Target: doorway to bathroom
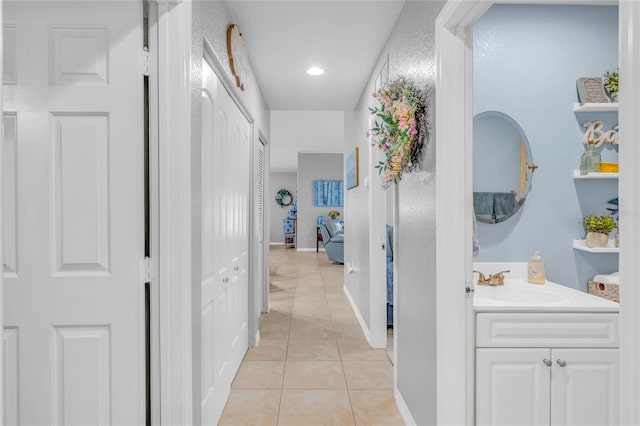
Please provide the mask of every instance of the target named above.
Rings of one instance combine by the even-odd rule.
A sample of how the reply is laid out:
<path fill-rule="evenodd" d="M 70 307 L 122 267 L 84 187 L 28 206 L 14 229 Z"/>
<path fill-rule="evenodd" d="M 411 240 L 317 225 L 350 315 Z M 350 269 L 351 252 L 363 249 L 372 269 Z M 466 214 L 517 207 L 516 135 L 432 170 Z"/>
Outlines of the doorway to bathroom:
<path fill-rule="evenodd" d="M 437 204 L 448 208 L 438 212 L 438 222 L 458 225 L 447 227 L 447 235 L 438 235 L 438 253 L 440 257 L 438 272 L 438 306 L 447 306 L 447 311 L 438 311 L 438 359 L 439 371 L 446 372 L 446 376 L 439 376 L 438 394 L 439 398 L 438 413 L 439 423 L 473 424 L 472 404 L 474 398 L 467 391 L 467 409 L 465 414 L 456 411 L 456 396 L 471 384 L 465 377 L 471 375 L 472 364 L 465 363 L 464 354 L 468 341 L 464 330 L 470 325 L 465 319 L 466 302 L 458 297 L 460 289 L 449 285 L 453 281 L 471 287 L 472 203 L 471 153 L 472 121 L 472 45 L 470 37 L 471 26 L 491 7 L 492 2 L 463 2 L 446 6 L 437 23 L 437 59 L 440 65 L 437 89 L 439 93 L 447 93 L 447 98 L 438 98 L 437 135 L 437 157 L 440 165 L 452 158 L 460 159 L 466 165 L 462 174 L 458 171 L 439 169 Z M 637 75 L 638 59 L 637 46 L 640 40 L 635 29 L 640 12 L 640 6 L 634 2 L 619 2 L 620 75 L 627 85 L 625 91 L 628 97 L 621 102 L 619 111 L 620 133 L 630 135 L 640 134 L 640 125 L 633 119 L 640 109 L 640 82 L 633 78 L 624 79 L 625 75 Z M 639 367 L 630 361 L 640 352 L 640 339 L 632 330 L 640 315 L 635 307 L 640 305 L 640 293 L 635 287 L 623 288 L 622 307 L 633 307 L 621 310 L 621 370 L 626 372 L 621 377 L 621 424 L 637 424 L 640 420 L 640 413 L 634 403 L 640 391 L 637 381 Z M 637 172 L 633 166 L 640 158 L 640 149 L 632 144 L 623 147 L 620 162 L 620 196 L 627 203 L 626 214 L 621 215 L 621 226 L 634 236 L 640 228 L 640 215 L 634 214 L 640 201 L 630 185 Z M 630 237 L 620 248 L 620 273 L 622 283 L 625 277 L 637 276 L 640 268 L 634 260 L 639 250 L 637 239 Z M 587 5 L 617 4 L 617 2 L 598 2 L 581 1 Z M 455 365 L 467 365 L 467 371 L 453 371 Z"/>

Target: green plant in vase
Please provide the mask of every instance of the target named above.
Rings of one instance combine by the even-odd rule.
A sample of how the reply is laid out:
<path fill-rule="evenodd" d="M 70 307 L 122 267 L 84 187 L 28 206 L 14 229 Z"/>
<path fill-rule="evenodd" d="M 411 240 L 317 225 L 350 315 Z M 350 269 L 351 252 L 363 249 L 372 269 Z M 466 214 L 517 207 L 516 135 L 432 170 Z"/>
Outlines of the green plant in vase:
<path fill-rule="evenodd" d="M 608 239 L 609 235 L 613 229 L 617 228 L 617 224 L 614 218 L 610 215 L 605 213 L 601 216 L 589 215 L 591 216 L 584 216 L 583 223 L 584 228 L 587 233 L 586 238 L 586 245 L 591 248 L 596 247 L 606 247 L 608 244 Z"/>
<path fill-rule="evenodd" d="M 611 72 L 607 71 L 604 76 L 604 87 L 609 93 L 612 102 L 618 102 L 619 80 L 619 72 L 617 71 Z"/>

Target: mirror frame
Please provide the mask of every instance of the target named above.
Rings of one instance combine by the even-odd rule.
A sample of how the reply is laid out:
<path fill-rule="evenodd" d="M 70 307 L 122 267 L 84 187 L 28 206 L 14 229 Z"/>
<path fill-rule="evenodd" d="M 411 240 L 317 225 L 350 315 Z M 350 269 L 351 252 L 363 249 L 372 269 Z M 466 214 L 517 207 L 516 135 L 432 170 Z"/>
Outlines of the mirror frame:
<path fill-rule="evenodd" d="M 494 110 L 489 110 L 478 113 L 473 116 L 473 124 L 479 118 L 492 116 L 501 118 L 513 126 L 513 127 L 519 134 L 521 139 L 524 143 L 527 154 L 527 161 L 526 165 L 527 169 L 527 182 L 522 196 L 517 202 L 513 211 L 509 214 L 496 219 L 495 221 L 489 221 L 475 214 L 475 217 L 478 222 L 489 224 L 495 224 L 504 222 L 516 214 L 520 210 L 527 198 L 531 190 L 533 174 L 537 167 L 532 160 L 532 150 L 527 136 L 517 121 L 507 114 L 503 112 Z"/>

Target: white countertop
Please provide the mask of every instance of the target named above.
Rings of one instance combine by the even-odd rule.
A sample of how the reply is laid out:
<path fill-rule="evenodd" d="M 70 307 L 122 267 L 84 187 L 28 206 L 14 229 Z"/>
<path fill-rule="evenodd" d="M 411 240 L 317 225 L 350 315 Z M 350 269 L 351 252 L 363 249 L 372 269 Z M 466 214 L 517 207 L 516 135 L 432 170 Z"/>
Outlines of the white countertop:
<path fill-rule="evenodd" d="M 544 285 L 530 284 L 523 275 L 523 270 L 526 274 L 526 263 L 475 263 L 474 269 L 482 271 L 486 275 L 508 269 L 513 272 L 505 274 L 505 286 L 481 286 L 476 284 L 478 274 L 474 274 L 474 294 L 473 305 L 475 311 L 498 312 L 512 312 L 516 311 L 537 312 L 619 312 L 619 304 L 593 295 L 548 281 Z"/>

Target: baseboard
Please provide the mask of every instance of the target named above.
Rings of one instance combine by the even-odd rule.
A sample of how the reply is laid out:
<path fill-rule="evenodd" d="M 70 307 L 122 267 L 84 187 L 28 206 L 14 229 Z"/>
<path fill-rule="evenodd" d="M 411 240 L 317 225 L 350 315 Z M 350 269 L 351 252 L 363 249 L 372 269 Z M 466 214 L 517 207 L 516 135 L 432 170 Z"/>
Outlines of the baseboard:
<path fill-rule="evenodd" d="M 316 248 L 305 248 L 297 247 L 297 251 L 304 252 L 316 252 Z M 319 248 L 318 251 L 325 251 L 325 249 L 323 248 Z"/>
<path fill-rule="evenodd" d="M 282 242 L 269 242 L 269 246 L 282 246 L 285 244 Z"/>
<path fill-rule="evenodd" d="M 255 336 L 255 347 L 257 347 L 259 345 L 260 341 L 260 332 L 261 331 L 257 330 Z"/>
<path fill-rule="evenodd" d="M 343 290 L 353 310 L 355 315 L 368 342 L 371 347 L 371 338 L 369 329 L 366 324 L 356 304 L 353 299 L 347 286 L 343 285 Z"/>
<path fill-rule="evenodd" d="M 397 388 L 394 391 L 395 402 L 400 413 L 406 426 L 416 426 L 417 424 L 413 418 L 401 394 Z"/>

